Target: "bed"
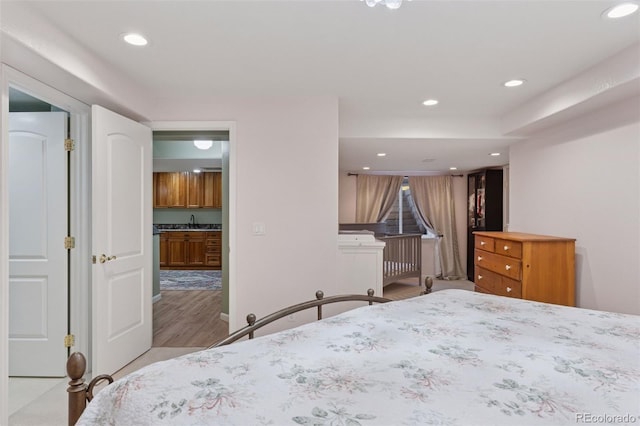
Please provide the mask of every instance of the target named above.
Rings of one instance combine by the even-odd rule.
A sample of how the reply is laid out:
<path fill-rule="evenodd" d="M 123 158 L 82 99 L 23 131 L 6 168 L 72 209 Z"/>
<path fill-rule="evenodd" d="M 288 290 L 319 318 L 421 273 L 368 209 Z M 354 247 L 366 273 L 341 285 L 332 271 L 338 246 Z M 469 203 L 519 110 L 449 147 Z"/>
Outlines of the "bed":
<path fill-rule="evenodd" d="M 329 318 L 276 333 L 205 350 L 149 365 L 101 389 L 87 408 L 77 424 L 189 425 L 194 424 L 256 425 L 264 424 L 389 425 L 419 424 L 460 425 L 556 425 L 594 422 L 601 418 L 610 422 L 636 422 L 640 413 L 640 317 L 542 303 L 459 290 L 442 290 L 431 294 L 393 302 L 360 307 Z"/>

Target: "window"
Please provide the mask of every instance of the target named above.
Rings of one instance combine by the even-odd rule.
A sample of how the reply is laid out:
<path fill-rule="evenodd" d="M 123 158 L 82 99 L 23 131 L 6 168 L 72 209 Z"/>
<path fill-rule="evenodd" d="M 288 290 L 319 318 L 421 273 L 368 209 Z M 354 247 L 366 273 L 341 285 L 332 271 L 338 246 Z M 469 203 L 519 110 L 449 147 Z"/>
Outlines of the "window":
<path fill-rule="evenodd" d="M 405 177 L 401 186 L 398 197 L 398 202 L 391 211 L 385 222 L 387 226 L 387 233 L 394 234 L 426 234 L 430 237 L 436 238 L 435 232 L 427 227 L 420 217 L 416 209 L 407 177 Z"/>

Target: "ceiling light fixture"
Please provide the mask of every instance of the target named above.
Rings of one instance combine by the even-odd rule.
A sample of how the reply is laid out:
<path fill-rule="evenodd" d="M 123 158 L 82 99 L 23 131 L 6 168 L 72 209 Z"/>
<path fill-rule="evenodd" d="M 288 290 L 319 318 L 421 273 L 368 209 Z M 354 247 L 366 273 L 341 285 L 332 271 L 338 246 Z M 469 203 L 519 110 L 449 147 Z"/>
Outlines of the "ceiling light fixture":
<path fill-rule="evenodd" d="M 457 170 L 457 167 L 450 167 L 449 170 L 453 170 L 451 171 Z"/>
<path fill-rule="evenodd" d="M 511 79 L 513 80 L 506 81 L 503 85 L 506 87 L 515 87 L 523 85 L 525 82 L 525 80 L 521 79 Z"/>
<path fill-rule="evenodd" d="M 386 6 L 389 9 L 399 9 L 402 4 L 402 0 L 360 0 L 365 2 L 369 7 L 374 7 L 379 4 Z M 412 0 L 408 0 L 406 1 L 410 1 Z"/>
<path fill-rule="evenodd" d="M 201 169 L 195 168 L 197 169 L 193 169 L 193 172 L 196 173 L 201 173 Z"/>
<path fill-rule="evenodd" d="M 212 147 L 213 143 L 213 141 L 211 140 L 194 140 L 193 142 L 195 146 L 199 149 L 204 150 L 206 150 Z"/>
<path fill-rule="evenodd" d="M 499 156 L 502 154 L 498 152 L 494 152 L 492 153 L 488 154 L 491 156 Z"/>
<path fill-rule="evenodd" d="M 433 106 L 438 104 L 439 102 L 438 100 L 434 99 L 428 99 L 423 102 L 423 105 L 428 106 Z"/>
<path fill-rule="evenodd" d="M 136 46 L 144 46 L 148 44 L 148 43 L 147 39 L 143 36 L 139 34 L 135 33 L 130 33 L 123 35 L 123 40 L 129 44 Z"/>
<path fill-rule="evenodd" d="M 624 17 L 632 14 L 639 9 L 639 5 L 635 3 L 631 2 L 626 2 L 617 5 L 611 8 L 607 9 L 604 13 L 606 17 L 614 19 Z"/>
<path fill-rule="evenodd" d="M 370 167 L 366 166 L 362 167 L 363 170 L 370 170 Z"/>
<path fill-rule="evenodd" d="M 383 157 L 387 155 L 386 153 L 382 152 L 378 153 L 377 154 L 378 157 Z"/>

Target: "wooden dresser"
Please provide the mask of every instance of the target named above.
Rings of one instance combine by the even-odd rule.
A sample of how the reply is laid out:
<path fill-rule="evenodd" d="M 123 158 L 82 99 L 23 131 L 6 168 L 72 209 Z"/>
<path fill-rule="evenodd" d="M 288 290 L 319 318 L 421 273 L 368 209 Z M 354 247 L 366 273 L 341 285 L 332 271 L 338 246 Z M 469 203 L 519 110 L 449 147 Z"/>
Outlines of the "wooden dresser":
<path fill-rule="evenodd" d="M 474 261 L 475 271 L 474 275 L 475 291 L 480 292 L 570 306 L 575 306 L 575 239 L 513 232 L 474 232 Z"/>

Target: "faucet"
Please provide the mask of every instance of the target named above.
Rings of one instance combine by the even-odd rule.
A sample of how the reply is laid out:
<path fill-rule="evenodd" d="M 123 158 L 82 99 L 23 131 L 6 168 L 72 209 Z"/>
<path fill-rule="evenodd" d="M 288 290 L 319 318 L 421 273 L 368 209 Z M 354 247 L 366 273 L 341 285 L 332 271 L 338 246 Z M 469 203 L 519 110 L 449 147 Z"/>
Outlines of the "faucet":
<path fill-rule="evenodd" d="M 195 226 L 195 216 L 192 214 L 190 217 L 189 226 L 190 228 L 194 228 Z"/>

